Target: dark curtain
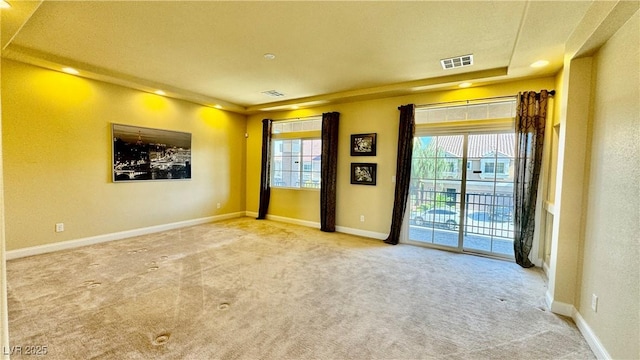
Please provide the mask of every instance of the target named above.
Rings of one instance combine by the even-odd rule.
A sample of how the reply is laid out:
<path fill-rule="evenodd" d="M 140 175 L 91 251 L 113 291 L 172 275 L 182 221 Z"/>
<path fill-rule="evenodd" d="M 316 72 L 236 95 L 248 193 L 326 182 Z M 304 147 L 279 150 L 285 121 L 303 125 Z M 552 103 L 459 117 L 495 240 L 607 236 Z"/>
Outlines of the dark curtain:
<path fill-rule="evenodd" d="M 271 142 L 272 120 L 268 119 L 263 119 L 262 142 L 262 162 L 261 167 L 260 190 L 260 201 L 257 219 L 265 219 L 268 209 L 270 198 L 270 177 L 271 155 Z"/>
<path fill-rule="evenodd" d="M 320 211 L 321 221 L 321 230 L 327 232 L 334 232 L 336 219 L 336 192 L 337 172 L 339 115 L 338 111 L 337 112 L 324 113 L 322 117 L 322 142 L 321 165 Z"/>
<path fill-rule="evenodd" d="M 413 104 L 405 105 L 399 107 L 400 112 L 397 157 L 396 180 L 395 193 L 391 227 L 389 237 L 383 242 L 394 245 L 398 244 L 404 215 L 405 213 L 409 192 L 411 172 L 413 141 L 415 129 L 415 122 L 414 113 L 415 107 Z"/>
<path fill-rule="evenodd" d="M 535 215 L 538 186 L 541 168 L 544 136 L 546 122 L 547 104 L 549 94 L 545 89 L 539 93 L 531 92 L 519 93 L 518 99 L 515 129 L 516 137 L 515 171 L 514 186 L 514 228 L 515 232 L 514 251 L 517 264 L 526 268 L 535 266 L 528 257 L 532 247 L 535 223 Z"/>

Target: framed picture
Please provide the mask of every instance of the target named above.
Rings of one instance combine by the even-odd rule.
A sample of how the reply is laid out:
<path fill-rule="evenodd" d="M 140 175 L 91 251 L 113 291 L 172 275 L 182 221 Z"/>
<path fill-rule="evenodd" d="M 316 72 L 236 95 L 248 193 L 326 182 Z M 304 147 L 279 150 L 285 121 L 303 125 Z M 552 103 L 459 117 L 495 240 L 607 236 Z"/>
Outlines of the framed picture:
<path fill-rule="evenodd" d="M 377 163 L 351 163 L 351 184 L 368 185 L 376 185 L 376 181 Z"/>
<path fill-rule="evenodd" d="M 351 156 L 376 156 L 376 139 L 377 133 L 370 133 L 366 134 L 351 134 Z"/>
<path fill-rule="evenodd" d="M 188 133 L 117 124 L 112 124 L 112 137 L 113 141 L 112 162 L 113 182 L 183 179 L 191 179 L 191 134 Z"/>

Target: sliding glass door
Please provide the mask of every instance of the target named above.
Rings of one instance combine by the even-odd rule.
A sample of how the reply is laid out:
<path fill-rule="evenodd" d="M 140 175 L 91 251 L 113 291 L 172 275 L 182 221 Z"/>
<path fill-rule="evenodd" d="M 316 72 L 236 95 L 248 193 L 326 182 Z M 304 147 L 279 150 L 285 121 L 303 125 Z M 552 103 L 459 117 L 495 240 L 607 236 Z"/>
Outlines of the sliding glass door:
<path fill-rule="evenodd" d="M 513 215 L 513 199 L 514 153 L 515 137 L 514 133 L 468 135 L 467 140 L 468 145 L 467 160 L 465 206 L 465 225 L 463 235 L 463 246 L 465 250 L 487 253 L 494 255 L 513 257 L 513 240 L 514 236 Z"/>
<path fill-rule="evenodd" d="M 513 168 L 515 137 L 513 133 L 496 132 L 474 133 L 466 133 L 417 136 L 414 142 L 412 177 L 408 210 L 409 228 L 407 242 L 459 251 L 465 251 L 500 257 L 513 258 Z"/>
<path fill-rule="evenodd" d="M 459 135 L 451 136 L 426 136 L 414 138 L 414 145 L 412 169 L 412 176 L 408 211 L 410 224 L 409 239 L 421 243 L 455 248 L 459 248 L 459 238 L 458 234 L 461 222 L 461 191 L 463 175 L 463 148 L 464 136 Z"/>

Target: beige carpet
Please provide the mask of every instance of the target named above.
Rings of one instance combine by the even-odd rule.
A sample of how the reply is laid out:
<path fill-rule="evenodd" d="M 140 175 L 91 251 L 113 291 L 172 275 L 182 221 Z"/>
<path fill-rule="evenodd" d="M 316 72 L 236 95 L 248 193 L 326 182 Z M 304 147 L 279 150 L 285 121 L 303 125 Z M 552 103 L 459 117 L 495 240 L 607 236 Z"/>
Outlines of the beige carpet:
<path fill-rule="evenodd" d="M 525 270 L 513 263 L 404 245 L 390 246 L 379 241 L 275 222 L 242 218 L 11 261 L 7 262 L 11 346 L 47 345 L 47 359 L 181 359 L 591 359 L 595 358 L 572 321 L 550 313 L 544 305 L 545 284 L 540 270 Z"/>

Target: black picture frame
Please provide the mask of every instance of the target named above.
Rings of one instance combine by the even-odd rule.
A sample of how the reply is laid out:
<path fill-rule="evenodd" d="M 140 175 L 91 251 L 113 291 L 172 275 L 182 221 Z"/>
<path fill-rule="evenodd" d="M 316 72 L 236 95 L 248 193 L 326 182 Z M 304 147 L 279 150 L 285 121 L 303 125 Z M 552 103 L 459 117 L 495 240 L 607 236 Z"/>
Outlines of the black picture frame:
<path fill-rule="evenodd" d="M 112 123 L 111 130 L 112 134 L 112 179 L 114 183 L 121 182 L 149 181 L 158 180 L 191 180 L 191 133 L 150 128 Z"/>
<path fill-rule="evenodd" d="M 376 156 L 376 143 L 377 133 L 365 133 L 361 134 L 352 134 L 350 143 L 351 147 L 351 156 Z"/>
<path fill-rule="evenodd" d="M 377 163 L 351 163 L 351 184 L 362 185 L 369 185 L 376 186 L 377 167 Z"/>

